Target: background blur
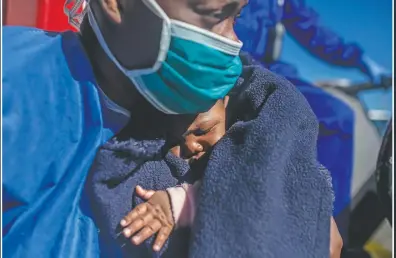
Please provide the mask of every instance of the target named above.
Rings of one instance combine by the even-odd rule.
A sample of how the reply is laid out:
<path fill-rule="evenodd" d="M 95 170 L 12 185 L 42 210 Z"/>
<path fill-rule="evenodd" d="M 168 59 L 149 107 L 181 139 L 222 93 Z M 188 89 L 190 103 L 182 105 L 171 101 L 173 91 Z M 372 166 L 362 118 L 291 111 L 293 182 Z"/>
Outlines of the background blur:
<path fill-rule="evenodd" d="M 307 4 L 318 12 L 320 16 L 321 23 L 330 28 L 347 41 L 354 42 L 358 42 L 368 55 L 390 72 L 392 71 L 392 9 L 392 0 L 306 0 Z M 328 65 L 311 56 L 298 45 L 288 36 L 286 36 L 281 60 L 282 59 L 297 66 L 302 77 L 308 79 L 313 82 L 321 80 L 345 78 L 358 82 L 368 80 L 360 72 L 353 69 L 340 68 Z M 375 90 L 359 94 L 359 96 L 369 109 L 384 110 L 392 111 L 392 89 L 387 90 Z"/>

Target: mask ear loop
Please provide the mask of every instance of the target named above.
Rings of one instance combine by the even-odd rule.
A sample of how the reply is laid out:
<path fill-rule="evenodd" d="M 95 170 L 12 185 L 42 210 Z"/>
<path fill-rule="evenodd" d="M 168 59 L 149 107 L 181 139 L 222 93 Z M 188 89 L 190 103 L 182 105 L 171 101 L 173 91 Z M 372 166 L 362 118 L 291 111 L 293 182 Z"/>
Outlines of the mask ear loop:
<path fill-rule="evenodd" d="M 66 0 L 64 6 L 64 12 L 68 18 L 68 20 L 69 24 L 73 26 L 75 29 L 79 30 L 80 26 L 87 11 L 87 7 L 89 3 L 90 0 Z"/>

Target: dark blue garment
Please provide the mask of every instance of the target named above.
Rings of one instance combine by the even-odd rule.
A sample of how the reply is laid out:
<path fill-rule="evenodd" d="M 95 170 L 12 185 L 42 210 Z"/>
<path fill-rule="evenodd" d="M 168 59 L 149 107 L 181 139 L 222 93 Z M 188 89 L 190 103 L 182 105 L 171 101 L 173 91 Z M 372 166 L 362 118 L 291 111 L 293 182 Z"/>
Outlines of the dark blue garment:
<path fill-rule="evenodd" d="M 3 172 L 3 257 L 18 258 L 35 257 L 39 258 L 68 257 L 90 258 L 99 256 L 97 229 L 91 218 L 85 214 L 86 204 L 81 196 L 87 174 L 98 148 L 123 127 L 128 119 L 108 109 L 103 102 L 103 97 L 97 87 L 91 67 L 76 34 L 67 32 L 61 34 L 49 33 L 37 29 L 18 27 L 3 27 L 3 76 L 2 81 L 3 99 Z"/>
<path fill-rule="evenodd" d="M 347 43 L 340 37 L 320 23 L 318 14 L 311 8 L 306 5 L 304 0 L 251 0 L 242 12 L 241 17 L 237 20 L 236 29 L 238 37 L 245 43 L 243 49 L 251 54 L 256 60 L 261 60 L 264 55 L 269 35 L 268 31 L 272 29 L 278 22 L 282 22 L 290 35 L 305 49 L 318 58 L 330 64 L 346 67 L 353 67 L 366 71 L 362 58 L 362 50 L 358 45 Z M 353 137 L 354 115 L 352 109 L 342 102 L 324 91 L 301 79 L 295 66 L 281 61 L 261 64 L 275 73 L 283 76 L 294 84 L 301 91 L 308 101 L 317 117 L 321 126 L 318 143 L 318 160 L 331 171 L 336 198 L 335 202 L 334 215 L 338 215 L 351 201 L 351 185 L 353 166 Z"/>
<path fill-rule="evenodd" d="M 135 258 L 156 257 L 191 258 L 214 257 L 218 258 L 241 257 L 257 258 L 268 257 L 324 258 L 329 256 L 330 230 L 330 220 L 332 209 L 332 197 L 331 180 L 326 169 L 318 165 L 316 154 L 317 120 L 302 95 L 287 81 L 278 77 L 259 66 L 251 66 L 248 60 L 244 59 L 244 72 L 235 89 L 231 92 L 227 116 L 230 128 L 224 138 L 219 141 L 208 161 L 200 191 L 196 219 L 189 240 L 187 232 L 175 231 L 167 244 L 159 255 L 151 252 L 152 239 L 138 247 L 133 246 L 121 236 L 117 240 L 118 225 L 121 218 L 141 201 L 134 195 L 134 187 L 139 184 L 152 189 L 164 189 L 186 180 L 190 173 L 200 173 L 194 170 L 190 171 L 183 162 L 170 155 L 158 155 L 164 145 L 160 140 L 144 141 L 133 139 L 121 142 L 113 141 L 105 145 L 98 154 L 87 183 L 95 217 L 108 247 L 101 250 L 111 250 L 112 257 L 119 257 L 124 251 L 124 257 Z M 142 146 L 150 146 L 150 152 L 143 152 Z"/>

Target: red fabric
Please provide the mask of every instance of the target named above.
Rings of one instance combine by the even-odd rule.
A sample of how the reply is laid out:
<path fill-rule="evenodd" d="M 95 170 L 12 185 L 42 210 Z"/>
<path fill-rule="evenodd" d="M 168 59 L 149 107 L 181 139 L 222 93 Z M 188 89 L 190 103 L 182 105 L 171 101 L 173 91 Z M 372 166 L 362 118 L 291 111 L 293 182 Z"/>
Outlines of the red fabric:
<path fill-rule="evenodd" d="M 65 0 L 38 0 L 37 23 L 37 27 L 41 29 L 52 31 L 56 31 L 75 30 L 72 26 L 70 26 L 68 22 L 68 18 L 64 12 L 64 8 Z"/>

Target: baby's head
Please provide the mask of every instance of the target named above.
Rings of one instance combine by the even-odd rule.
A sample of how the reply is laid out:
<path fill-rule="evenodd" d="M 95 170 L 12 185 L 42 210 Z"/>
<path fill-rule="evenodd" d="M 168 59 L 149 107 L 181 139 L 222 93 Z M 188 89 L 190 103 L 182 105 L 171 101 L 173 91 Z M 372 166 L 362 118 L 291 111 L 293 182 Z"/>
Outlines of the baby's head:
<path fill-rule="evenodd" d="M 184 141 L 170 150 L 173 154 L 189 161 L 193 161 L 198 159 L 204 155 L 209 150 L 223 137 L 226 131 L 226 107 L 229 99 L 227 95 L 223 100 L 218 100 L 214 106 L 207 112 L 199 114 L 184 134 Z"/>

